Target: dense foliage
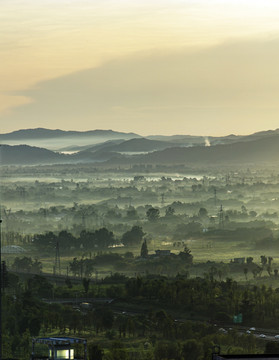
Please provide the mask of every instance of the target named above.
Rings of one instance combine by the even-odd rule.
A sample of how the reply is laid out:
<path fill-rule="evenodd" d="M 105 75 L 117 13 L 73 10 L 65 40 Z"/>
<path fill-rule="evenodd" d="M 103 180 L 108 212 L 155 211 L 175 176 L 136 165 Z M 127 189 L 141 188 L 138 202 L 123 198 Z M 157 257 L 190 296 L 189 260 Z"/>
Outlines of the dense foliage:
<path fill-rule="evenodd" d="M 164 353 L 164 359 L 187 359 L 190 353 L 193 359 L 209 359 L 214 344 L 221 345 L 224 350 L 230 346 L 238 347 L 238 351 L 247 352 L 259 351 L 262 346 L 253 335 L 246 335 L 234 328 L 232 321 L 234 313 L 242 312 L 244 325 L 248 326 L 253 325 L 260 326 L 264 322 L 270 329 L 276 328 L 279 318 L 279 292 L 271 288 L 241 285 L 229 278 L 222 282 L 208 278 L 189 278 L 179 275 L 172 279 L 160 276 L 128 278 L 115 274 L 101 281 L 92 283 L 83 278 L 79 286 L 69 286 L 69 279 L 64 285 L 54 285 L 40 275 L 31 276 L 23 282 L 9 273 L 9 281 L 4 291 L 3 302 L 4 356 L 28 358 L 31 337 L 56 333 L 57 334 L 85 336 L 90 339 L 105 338 L 104 347 L 105 359 L 110 359 L 115 350 L 121 348 L 128 360 L 131 353 L 130 344 L 143 344 L 133 349 L 138 355 L 161 360 Z M 74 299 L 72 305 L 46 302 L 46 298 L 52 297 L 57 299 L 66 297 Z M 220 333 L 214 323 L 225 324 L 233 328 L 228 334 Z M 93 305 L 84 307 L 80 301 L 77 308 L 77 289 L 80 297 L 86 296 Z M 93 303 L 95 298 L 113 297 L 114 302 Z M 103 354 L 102 349 L 92 347 L 92 352 L 99 351 L 99 356 Z M 122 312 L 117 309 L 124 306 L 129 312 Z M 180 316 L 178 321 L 174 316 Z"/>

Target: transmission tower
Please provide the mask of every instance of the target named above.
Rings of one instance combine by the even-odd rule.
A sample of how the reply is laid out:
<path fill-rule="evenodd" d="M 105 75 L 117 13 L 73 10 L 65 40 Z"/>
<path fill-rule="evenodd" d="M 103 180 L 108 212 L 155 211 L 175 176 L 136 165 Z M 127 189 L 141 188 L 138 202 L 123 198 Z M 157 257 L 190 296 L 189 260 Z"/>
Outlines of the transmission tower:
<path fill-rule="evenodd" d="M 224 228 L 224 216 L 222 204 L 221 204 L 219 212 L 219 226 L 220 228 Z"/>
<path fill-rule="evenodd" d="M 61 275 L 60 258 L 59 244 L 59 240 L 57 238 L 55 249 L 56 250 L 55 257 L 54 274 L 55 275 L 57 275 L 58 272 L 58 275 Z"/>
<path fill-rule="evenodd" d="M 229 186 L 230 184 L 230 176 L 228 173 L 226 176 L 226 186 Z"/>
<path fill-rule="evenodd" d="M 214 190 L 214 202 L 216 207 L 216 203 L 217 197 L 216 194 L 217 196 L 217 191 L 215 187 Z"/>
<path fill-rule="evenodd" d="M 87 210 L 84 208 L 83 207 L 80 211 L 81 215 L 82 227 L 83 230 L 86 230 L 86 226 Z"/>

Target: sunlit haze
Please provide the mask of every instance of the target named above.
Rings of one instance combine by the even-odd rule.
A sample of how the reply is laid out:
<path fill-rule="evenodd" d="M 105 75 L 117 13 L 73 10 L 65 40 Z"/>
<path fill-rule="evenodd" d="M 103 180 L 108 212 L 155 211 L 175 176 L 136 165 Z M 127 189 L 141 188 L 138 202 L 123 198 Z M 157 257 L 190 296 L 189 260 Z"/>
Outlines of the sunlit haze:
<path fill-rule="evenodd" d="M 0 5 L 0 110 L 1 134 L 18 129 L 40 127 L 70 130 L 109 129 L 142 134 L 182 134 L 205 135 L 247 134 L 258 131 L 278 128 L 279 58 L 279 2 L 275 0 L 257 1 L 241 0 L 199 0 L 137 0 L 133 1 L 95 0 L 1 0 Z"/>

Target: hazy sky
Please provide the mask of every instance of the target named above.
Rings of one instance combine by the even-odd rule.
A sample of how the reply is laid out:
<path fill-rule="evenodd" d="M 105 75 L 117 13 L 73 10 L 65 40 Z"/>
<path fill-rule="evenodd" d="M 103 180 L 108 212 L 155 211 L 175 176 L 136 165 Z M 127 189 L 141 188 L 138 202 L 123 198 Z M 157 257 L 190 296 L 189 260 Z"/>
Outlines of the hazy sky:
<path fill-rule="evenodd" d="M 189 134 L 204 135 L 245 134 L 266 129 L 279 129 L 279 0 L 273 0 L 74 0 L 0 0 L 0 109 L 1 133 L 24 128 L 44 127 L 70 130 L 111 129 L 121 131 L 132 131 L 141 134 Z"/>

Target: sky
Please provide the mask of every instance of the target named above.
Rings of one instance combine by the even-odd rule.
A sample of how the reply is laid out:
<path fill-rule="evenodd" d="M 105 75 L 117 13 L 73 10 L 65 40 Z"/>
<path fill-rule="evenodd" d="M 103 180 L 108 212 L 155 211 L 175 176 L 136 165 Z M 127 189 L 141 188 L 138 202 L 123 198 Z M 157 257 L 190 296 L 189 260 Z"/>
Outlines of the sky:
<path fill-rule="evenodd" d="M 134 132 L 143 135 L 159 134 L 170 135 L 176 134 L 209 135 L 247 134 L 258 131 L 279 128 L 279 0 L 78 0 L 0 0 L 0 134 L 20 129 L 43 127 L 52 129 L 75 130 L 113 129 L 117 131 Z"/>

